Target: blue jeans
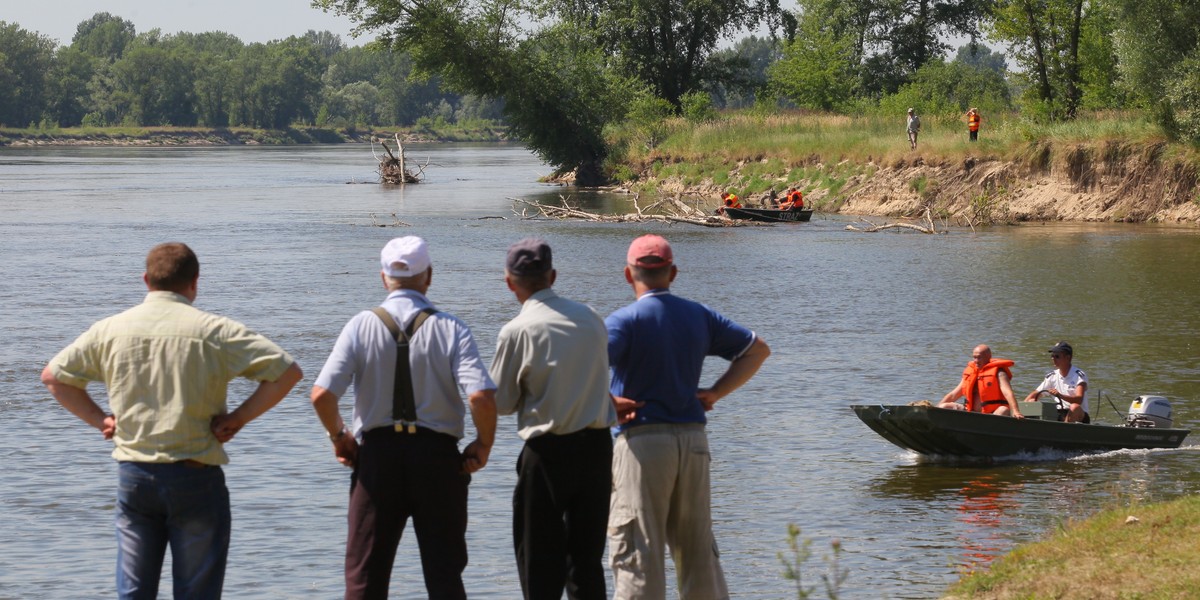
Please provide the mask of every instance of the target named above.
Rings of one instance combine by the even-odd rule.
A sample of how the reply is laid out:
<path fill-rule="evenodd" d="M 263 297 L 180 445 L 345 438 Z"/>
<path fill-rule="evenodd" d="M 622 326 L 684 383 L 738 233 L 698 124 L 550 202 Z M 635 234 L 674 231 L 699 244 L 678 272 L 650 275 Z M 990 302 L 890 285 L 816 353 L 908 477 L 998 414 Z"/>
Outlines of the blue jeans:
<path fill-rule="evenodd" d="M 151 463 L 121 462 L 118 469 L 119 482 L 116 528 L 118 546 L 117 589 L 120 599 L 153 599 L 157 597 L 161 570 L 167 546 L 171 547 L 173 570 L 173 590 L 175 599 L 220 599 L 230 539 L 231 519 L 229 496 L 222 468 L 213 466 L 192 466 L 182 463 Z"/>

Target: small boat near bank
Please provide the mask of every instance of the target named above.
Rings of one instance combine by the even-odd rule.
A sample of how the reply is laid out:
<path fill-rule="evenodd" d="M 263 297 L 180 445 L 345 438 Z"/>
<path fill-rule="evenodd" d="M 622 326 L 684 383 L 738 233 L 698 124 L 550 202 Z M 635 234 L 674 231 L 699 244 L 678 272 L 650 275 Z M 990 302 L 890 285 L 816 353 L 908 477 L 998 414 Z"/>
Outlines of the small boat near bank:
<path fill-rule="evenodd" d="M 1191 430 L 1171 428 L 1169 403 L 1161 396 L 1139 396 L 1133 403 L 1124 423 L 1117 425 L 1070 423 L 1059 422 L 1053 402 L 1019 403 L 1025 419 L 939 408 L 931 405 L 855 405 L 851 407 L 859 418 L 880 436 L 899 447 L 922 454 L 958 457 L 991 458 L 1050 450 L 1073 452 L 1097 452 L 1126 449 L 1178 448 Z"/>
<path fill-rule="evenodd" d="M 814 212 L 812 209 L 789 210 L 772 209 L 723 207 L 724 215 L 732 219 L 741 220 L 748 220 L 764 222 L 809 222 Z"/>

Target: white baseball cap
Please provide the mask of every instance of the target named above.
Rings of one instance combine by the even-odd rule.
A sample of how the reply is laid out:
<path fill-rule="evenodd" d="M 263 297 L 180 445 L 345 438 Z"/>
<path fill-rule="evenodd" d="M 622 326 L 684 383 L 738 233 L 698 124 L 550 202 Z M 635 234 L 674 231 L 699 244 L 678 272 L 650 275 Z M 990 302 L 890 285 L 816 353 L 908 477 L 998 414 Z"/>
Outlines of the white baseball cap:
<path fill-rule="evenodd" d="M 430 267 L 431 261 L 426 243 L 422 238 L 415 236 L 407 236 L 393 239 L 381 250 L 381 260 L 382 270 L 385 275 L 398 278 L 409 277 L 423 273 Z"/>

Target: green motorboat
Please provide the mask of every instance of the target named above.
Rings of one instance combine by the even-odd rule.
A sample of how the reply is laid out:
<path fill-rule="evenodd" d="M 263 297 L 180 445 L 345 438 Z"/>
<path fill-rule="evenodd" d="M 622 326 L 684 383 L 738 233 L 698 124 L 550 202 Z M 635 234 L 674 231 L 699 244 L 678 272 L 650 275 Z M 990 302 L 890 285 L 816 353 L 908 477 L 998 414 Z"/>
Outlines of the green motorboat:
<path fill-rule="evenodd" d="M 897 446 L 926 455 L 991 458 L 1035 453 L 1045 450 L 1073 452 L 1097 452 L 1126 449 L 1178 448 L 1191 430 L 1172 428 L 1169 403 L 1160 396 L 1143 395 L 1134 400 L 1129 413 L 1121 425 L 1071 423 L 1059 422 L 1054 402 L 1018 402 L 1025 419 L 940 408 L 924 403 L 920 405 L 853 405 L 852 410 L 874 431 Z"/>

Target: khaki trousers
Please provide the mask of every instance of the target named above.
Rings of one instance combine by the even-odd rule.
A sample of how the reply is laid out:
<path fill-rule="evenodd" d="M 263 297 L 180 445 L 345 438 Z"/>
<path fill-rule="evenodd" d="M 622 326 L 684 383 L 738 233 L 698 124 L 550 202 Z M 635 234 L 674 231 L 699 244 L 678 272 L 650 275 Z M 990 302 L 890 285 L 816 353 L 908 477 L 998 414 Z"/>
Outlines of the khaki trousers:
<path fill-rule="evenodd" d="M 611 499 L 609 526 L 610 560 L 614 575 L 615 599 L 665 599 L 665 548 L 669 548 L 674 562 L 680 599 L 689 600 L 721 600 L 729 598 L 712 529 L 710 506 L 710 452 L 703 424 L 655 424 L 634 427 L 622 433 L 614 444 L 613 471 L 614 489 Z"/>

